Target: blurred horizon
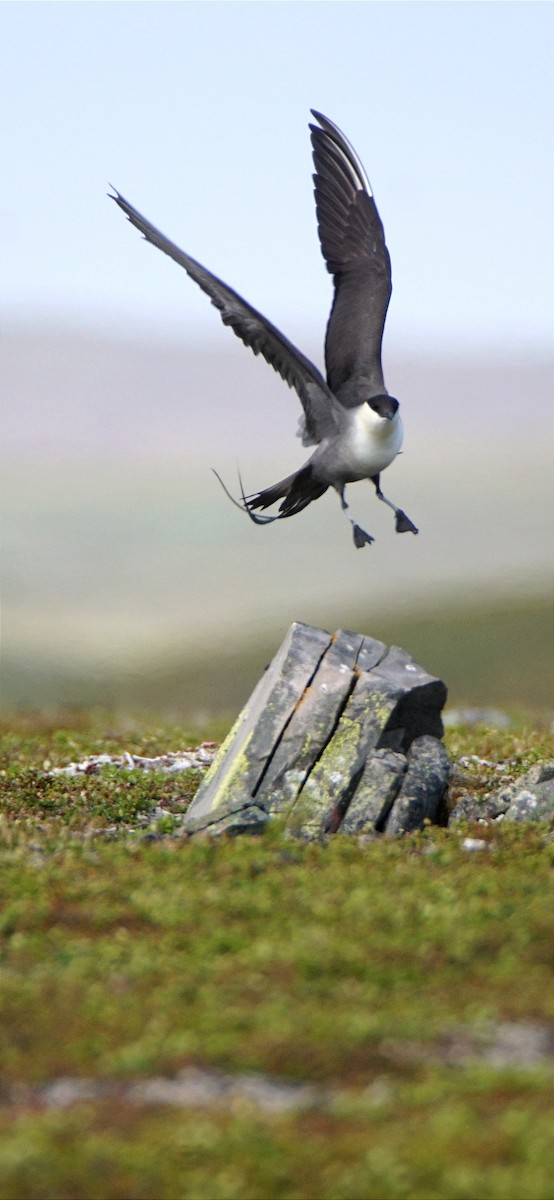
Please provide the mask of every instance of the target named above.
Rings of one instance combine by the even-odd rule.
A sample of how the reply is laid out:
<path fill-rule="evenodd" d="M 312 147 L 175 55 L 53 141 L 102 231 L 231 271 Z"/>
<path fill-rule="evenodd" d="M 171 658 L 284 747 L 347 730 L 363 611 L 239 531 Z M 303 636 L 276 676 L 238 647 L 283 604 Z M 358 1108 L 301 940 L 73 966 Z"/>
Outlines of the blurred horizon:
<path fill-rule="evenodd" d="M 406 430 L 404 451 L 386 473 L 387 490 L 421 525 L 418 537 L 395 535 L 393 519 L 365 482 L 348 487 L 352 510 L 378 538 L 374 545 L 357 552 L 336 497 L 328 494 L 293 520 L 261 530 L 231 507 L 209 469 L 214 465 L 233 490 L 239 465 L 246 484 L 261 487 L 298 465 L 309 454 L 295 437 L 300 406 L 295 396 L 265 364 L 228 339 L 212 346 L 39 329 L 12 324 L 3 327 L 1 354 L 3 382 L 11 397 L 14 417 L 3 435 L 3 611 L 4 707 L 28 694 L 33 669 L 45 696 L 44 675 L 66 682 L 68 695 L 97 694 L 111 674 L 134 675 L 140 692 L 141 673 L 167 672 L 168 658 L 195 665 L 202 656 L 225 660 L 258 649 L 268 659 L 293 619 L 336 629 L 356 617 L 363 632 L 373 633 L 380 621 L 395 614 L 400 627 L 445 612 L 545 597 L 550 587 L 552 482 L 549 466 L 554 423 L 548 363 L 522 356 L 512 361 L 482 354 L 439 359 L 389 358 L 387 377 L 401 399 Z M 533 395 L 531 422 L 526 394 Z"/>

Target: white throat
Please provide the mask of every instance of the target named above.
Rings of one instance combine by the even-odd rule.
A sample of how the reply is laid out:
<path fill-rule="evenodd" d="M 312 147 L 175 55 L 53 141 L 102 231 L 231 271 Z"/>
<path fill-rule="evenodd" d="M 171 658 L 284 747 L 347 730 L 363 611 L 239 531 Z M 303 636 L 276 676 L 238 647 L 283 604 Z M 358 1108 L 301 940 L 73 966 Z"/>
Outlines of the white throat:
<path fill-rule="evenodd" d="M 402 423 L 398 409 L 391 419 L 382 417 L 365 402 L 351 411 L 351 422 L 347 440 L 347 453 L 351 469 L 362 479 L 378 473 L 386 468 L 394 459 L 401 448 L 403 437 Z"/>

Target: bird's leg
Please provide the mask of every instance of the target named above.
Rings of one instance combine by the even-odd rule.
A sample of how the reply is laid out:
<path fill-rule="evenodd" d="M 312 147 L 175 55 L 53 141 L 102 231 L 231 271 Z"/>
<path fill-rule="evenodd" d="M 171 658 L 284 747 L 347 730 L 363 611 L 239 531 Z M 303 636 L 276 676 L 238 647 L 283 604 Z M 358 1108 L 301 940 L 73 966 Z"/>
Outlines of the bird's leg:
<path fill-rule="evenodd" d="M 377 497 L 394 511 L 396 520 L 396 531 L 400 533 L 403 532 L 410 532 L 417 534 L 418 530 L 405 513 L 392 502 L 383 495 L 380 486 L 380 475 L 378 474 L 370 478 L 376 489 Z"/>
<path fill-rule="evenodd" d="M 353 520 L 348 511 L 349 507 L 345 497 L 345 484 L 341 489 L 337 488 L 342 508 L 345 512 L 351 524 L 353 532 L 353 538 L 356 548 L 361 548 L 366 544 L 371 544 L 375 539 L 365 531 Z"/>

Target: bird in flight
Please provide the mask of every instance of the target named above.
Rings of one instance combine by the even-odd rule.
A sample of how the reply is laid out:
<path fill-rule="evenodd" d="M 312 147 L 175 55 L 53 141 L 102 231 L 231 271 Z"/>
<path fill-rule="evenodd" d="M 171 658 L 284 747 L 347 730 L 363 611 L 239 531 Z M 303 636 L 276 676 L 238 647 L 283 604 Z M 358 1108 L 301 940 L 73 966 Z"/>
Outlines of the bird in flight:
<path fill-rule="evenodd" d="M 353 147 L 337 126 L 319 112 L 311 110 L 317 124 L 310 124 L 314 166 L 314 188 L 320 245 L 327 269 L 333 277 L 334 296 L 325 339 L 326 378 L 283 334 L 241 296 L 166 237 L 117 192 L 111 197 L 148 241 L 175 260 L 201 288 L 221 314 L 221 319 L 256 355 L 261 354 L 290 387 L 295 388 L 303 408 L 300 432 L 303 445 L 316 447 L 302 467 L 274 485 L 236 501 L 257 525 L 296 515 L 333 487 L 352 526 L 354 543 L 358 549 L 375 540 L 352 519 L 345 496 L 346 484 L 365 479 L 372 481 L 378 498 L 394 510 L 396 532 L 419 532 L 410 519 L 381 491 L 380 476 L 400 451 L 403 435 L 398 401 L 388 394 L 384 381 L 381 359 L 383 332 L 392 289 L 390 260 L 383 228 L 367 175 Z M 278 512 L 271 516 L 264 511 L 280 501 Z"/>

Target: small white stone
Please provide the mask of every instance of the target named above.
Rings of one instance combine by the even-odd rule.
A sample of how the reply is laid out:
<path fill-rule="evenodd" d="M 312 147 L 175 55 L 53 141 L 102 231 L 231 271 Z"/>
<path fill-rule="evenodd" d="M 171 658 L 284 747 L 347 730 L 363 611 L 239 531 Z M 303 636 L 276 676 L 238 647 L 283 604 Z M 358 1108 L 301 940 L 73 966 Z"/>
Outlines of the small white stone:
<path fill-rule="evenodd" d="M 462 843 L 462 848 L 467 851 L 472 852 L 486 850 L 489 844 L 484 840 L 475 838 L 465 837 Z"/>

